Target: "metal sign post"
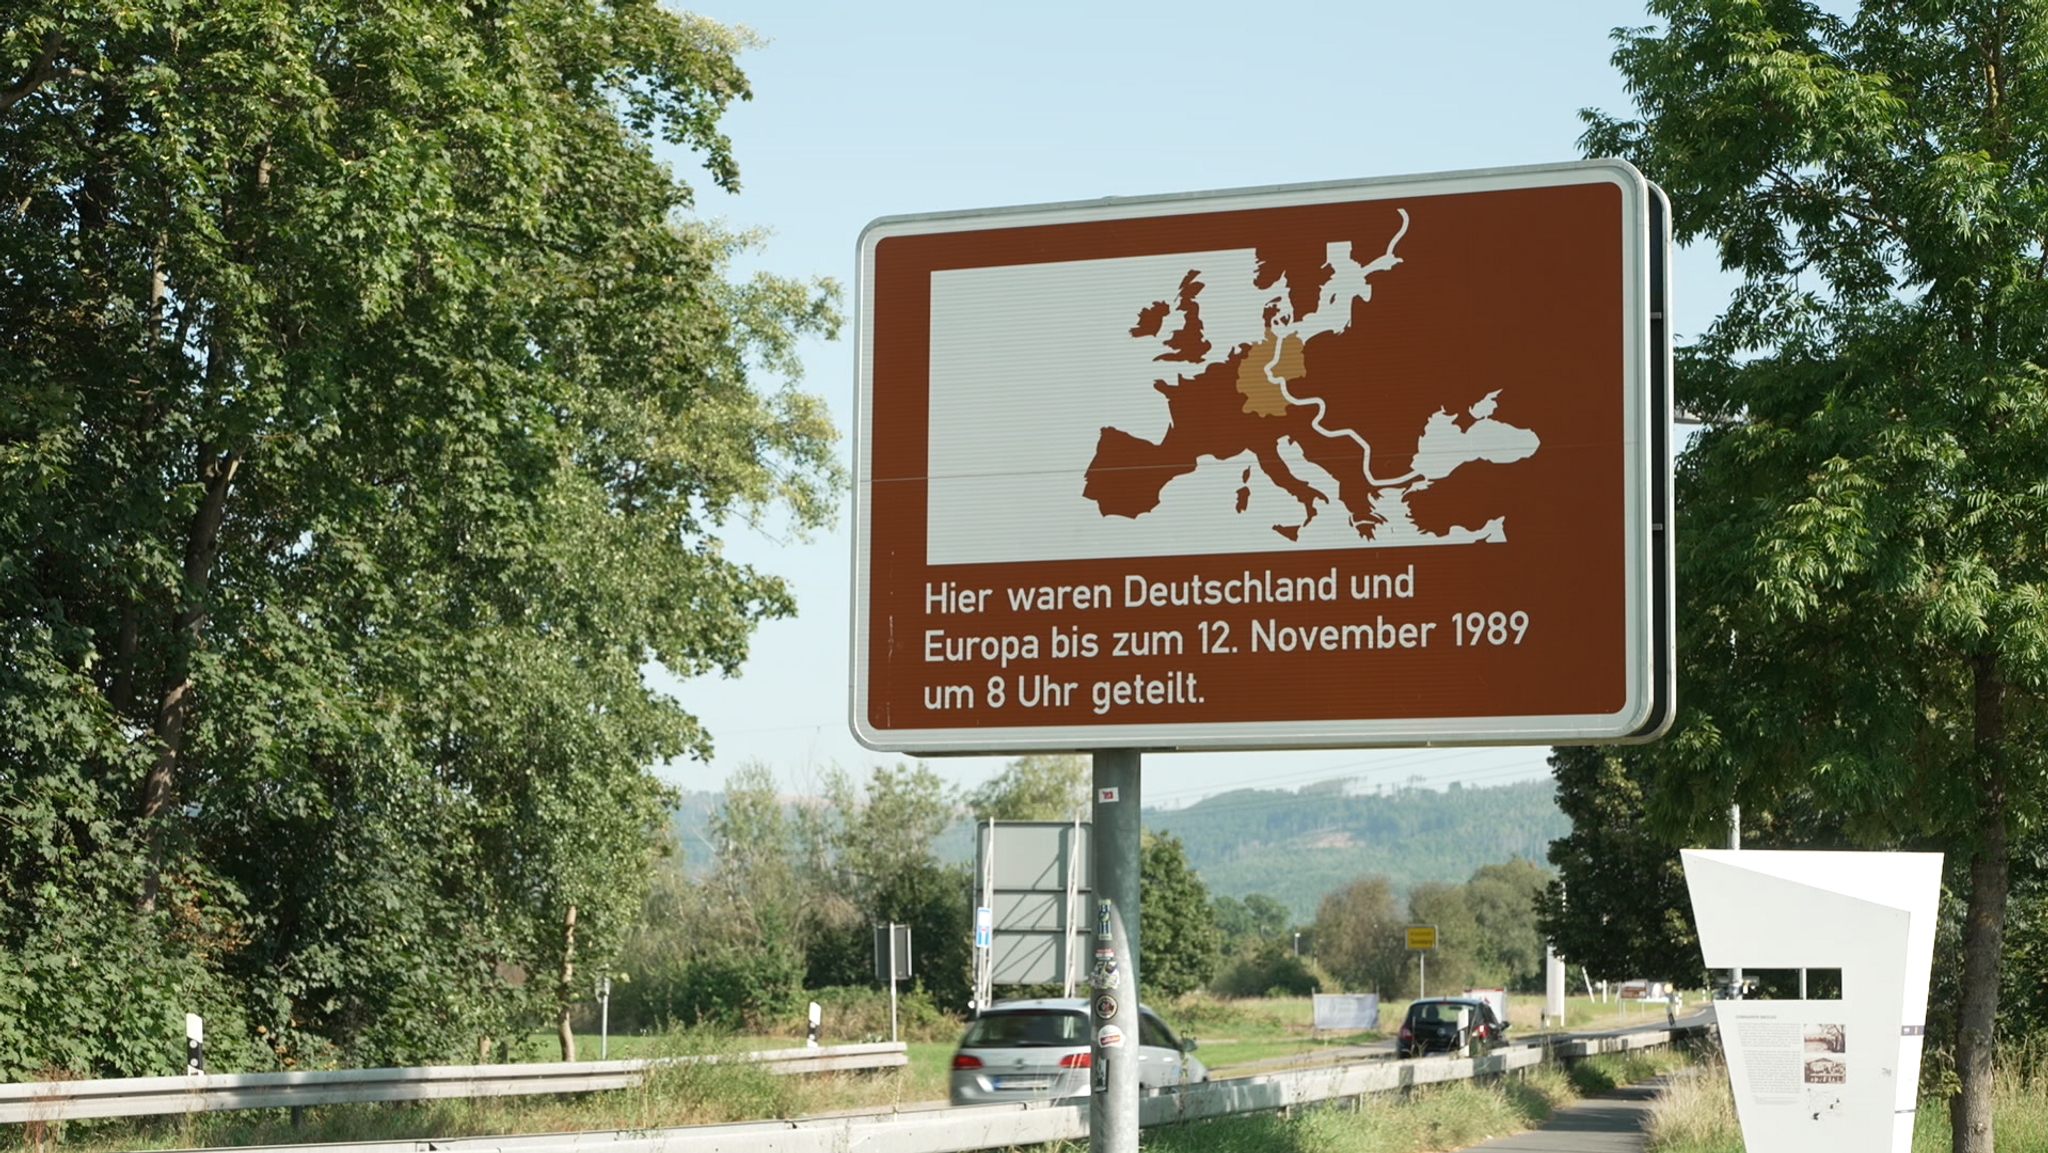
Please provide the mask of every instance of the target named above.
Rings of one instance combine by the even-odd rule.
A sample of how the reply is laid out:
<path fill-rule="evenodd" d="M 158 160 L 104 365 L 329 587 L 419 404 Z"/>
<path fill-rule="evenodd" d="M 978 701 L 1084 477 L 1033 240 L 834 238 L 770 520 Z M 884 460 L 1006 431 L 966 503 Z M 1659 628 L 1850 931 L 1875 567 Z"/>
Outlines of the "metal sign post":
<path fill-rule="evenodd" d="M 1090 983 L 1091 1062 L 1093 1071 L 1089 1137 L 1090 1153 L 1137 1153 L 1139 1142 L 1139 973 L 1141 848 L 1139 751 L 1119 749 L 1093 753 L 1093 836 L 1090 847 L 1097 902 Z"/>
<path fill-rule="evenodd" d="M 1437 927 L 1433 925 L 1413 925 L 1406 928 L 1406 943 L 1409 950 L 1417 953 L 1419 965 L 1418 990 L 1418 998 L 1426 996 L 1426 962 L 1427 952 L 1437 946 Z"/>
<path fill-rule="evenodd" d="M 892 1042 L 899 1040 L 897 1020 L 897 981 L 910 978 L 911 956 L 910 926 L 891 922 L 886 925 L 875 925 L 875 969 L 877 978 L 889 982 Z"/>
<path fill-rule="evenodd" d="M 883 218 L 860 235 L 850 724 L 858 741 L 879 752 L 950 754 L 1094 751 L 1093 900 L 1065 890 L 1093 918 L 1091 1150 L 1137 1151 L 1140 750 L 1642 742 L 1662 734 L 1675 706 L 1669 419 L 1668 208 L 1662 193 L 1619 159 Z M 985 871 L 980 884 L 1000 946 L 1009 912 Z M 1047 915 L 1032 931 L 1071 946 L 1070 927 Z"/>

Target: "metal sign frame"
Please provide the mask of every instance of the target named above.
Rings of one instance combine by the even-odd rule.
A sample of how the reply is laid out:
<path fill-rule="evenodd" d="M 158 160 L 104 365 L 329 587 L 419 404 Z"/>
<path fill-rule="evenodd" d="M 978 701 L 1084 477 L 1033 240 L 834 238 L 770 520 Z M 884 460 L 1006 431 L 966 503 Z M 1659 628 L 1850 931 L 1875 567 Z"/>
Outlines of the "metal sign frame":
<path fill-rule="evenodd" d="M 1672 718 L 1668 281 L 1668 214 L 1662 194 L 1624 161 L 1604 161 L 883 218 L 860 236 L 851 703 L 853 734 L 870 749 L 931 754 L 1122 748 L 1171 749 L 1607 743 L 1655 739 Z M 1553 477 L 1577 466 L 1543 518 L 1525 493 L 1510 528 L 1459 547 L 1391 547 L 1384 542 L 1326 550 L 1176 542 L 1159 552 L 1087 552 L 1058 521 L 971 516 L 981 498 L 1030 484 L 976 447 L 1109 389 L 1104 382 L 993 385 L 986 395 L 957 392 L 955 377 L 976 381 L 975 345 L 1006 316 L 1005 286 L 1090 284 L 1134 261 L 1191 269 L 1179 292 L 1184 313 L 1203 260 L 1256 245 L 1260 228 L 1370 218 L 1374 225 L 1332 224 L 1329 237 L 1352 240 L 1356 318 L 1399 298 L 1398 277 L 1431 265 L 1425 251 L 1462 253 L 1435 261 L 1437 282 L 1467 276 L 1487 299 L 1558 310 L 1546 209 L 1577 195 L 1612 207 L 1575 276 L 1587 284 L 1615 281 L 1586 312 L 1589 344 L 1551 357 L 1535 348 L 1523 374 L 1497 358 L 1476 379 L 1502 388 L 1453 420 L 1475 423 L 1512 403 L 1583 387 L 1598 428 L 1556 420 L 1543 430 Z M 1479 355 L 1534 323 L 1499 310 L 1438 320 L 1442 357 Z M 1088 632 L 1107 650 L 1119 628 L 1176 646 L 1169 659 L 1119 663 L 1059 651 Z M 1513 644 L 1466 641 L 1464 613 L 1513 618 L 1512 589 L 1543 587 Z M 1278 581 L 1312 597 L 1348 585 L 1355 604 L 1290 618 L 1271 602 Z M 1180 589 L 1210 605 L 1229 642 L 1162 608 Z M 1403 579 L 1428 591 L 1409 606 L 1357 599 Z M 1445 234 L 1487 219 L 1494 247 L 1458 251 Z M 1060 612 L 1008 611 L 1019 589 L 1046 589 Z M 1042 469 L 1079 490 L 1086 461 L 1067 454 Z M 1322 698 L 1301 705 L 1275 688 L 1292 668 Z M 1328 402 L 1290 392 L 1276 376 L 1290 420 Z M 1333 444 L 1346 432 L 1371 459 L 1372 445 L 1358 432 L 1317 424 Z M 1112 529 L 1139 522 L 1097 499 Z M 1173 305 L 1174 285 L 1164 285 L 1156 310 Z M 1149 305 L 1131 332 L 1157 320 Z M 1171 363 L 1155 388 L 1170 394 Z"/>

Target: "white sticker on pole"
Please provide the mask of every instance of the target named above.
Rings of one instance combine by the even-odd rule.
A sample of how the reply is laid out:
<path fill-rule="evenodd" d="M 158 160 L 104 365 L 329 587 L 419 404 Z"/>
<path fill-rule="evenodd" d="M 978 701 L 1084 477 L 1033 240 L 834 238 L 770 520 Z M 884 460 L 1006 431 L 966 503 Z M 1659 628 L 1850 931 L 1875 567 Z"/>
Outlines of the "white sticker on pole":
<path fill-rule="evenodd" d="M 1126 1035 L 1117 1025 L 1109 1024 L 1101 1027 L 1098 1031 L 1096 1039 L 1099 1046 L 1106 1049 L 1121 1049 L 1126 1047 Z"/>
<path fill-rule="evenodd" d="M 1120 802 L 1120 788 L 1115 786 L 1110 786 L 1098 789 L 1097 802 L 1103 804 L 1116 803 Z"/>

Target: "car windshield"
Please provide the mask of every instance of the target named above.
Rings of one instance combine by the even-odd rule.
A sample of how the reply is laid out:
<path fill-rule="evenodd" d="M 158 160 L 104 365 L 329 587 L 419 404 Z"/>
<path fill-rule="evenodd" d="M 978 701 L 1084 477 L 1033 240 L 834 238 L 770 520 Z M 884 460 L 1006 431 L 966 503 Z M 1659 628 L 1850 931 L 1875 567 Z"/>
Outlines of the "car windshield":
<path fill-rule="evenodd" d="M 962 1043 L 963 1048 L 1046 1046 L 1070 1046 L 1087 1043 L 1085 1015 L 1077 1010 L 1057 1010 L 1047 1009 L 993 1012 L 978 1018 L 970 1027 Z"/>
<path fill-rule="evenodd" d="M 1467 1004 L 1455 1002 L 1436 1002 L 1414 1005 L 1416 1019 L 1439 1022 L 1456 1022 L 1461 1013 L 1470 1013 L 1473 1007 Z"/>

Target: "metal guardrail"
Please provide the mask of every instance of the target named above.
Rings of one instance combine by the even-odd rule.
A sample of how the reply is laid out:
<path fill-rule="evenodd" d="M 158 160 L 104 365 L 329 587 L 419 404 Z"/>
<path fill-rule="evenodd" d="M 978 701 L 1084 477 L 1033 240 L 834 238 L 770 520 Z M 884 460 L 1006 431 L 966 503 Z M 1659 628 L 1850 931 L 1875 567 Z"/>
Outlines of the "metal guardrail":
<path fill-rule="evenodd" d="M 172 1114 L 227 1109 L 298 1107 L 326 1104 L 567 1093 L 628 1088 L 638 1085 L 650 1069 L 667 1065 L 732 1062 L 758 1063 L 774 1074 L 792 1074 L 901 1067 L 907 1064 L 907 1048 L 899 1042 L 619 1061 L 488 1065 L 182 1076 L 0 1084 L 0 1123 Z"/>
<path fill-rule="evenodd" d="M 270 1146 L 281 1153 L 678 1153 L 960 1153 L 1085 1138 L 1089 1122 L 1086 1100 L 956 1107 L 932 1104 L 801 1118 L 659 1129 Z M 355 1101 L 559 1092 L 626 1087 L 658 1061 L 241 1075 L 0 1086 L 0 1122 L 58 1118 L 58 1112 L 22 1113 L 24 1090 L 43 1088 L 63 1091 L 38 1100 L 46 1108 L 63 1102 L 65 1117 L 132 1115 L 202 1108 L 253 1108 Z M 1530 1068 L 1551 1057 L 1572 1058 L 1664 1045 L 1695 1029 L 1660 1028 L 1501 1050 L 1476 1058 L 1441 1056 L 1394 1062 L 1382 1059 L 1237 1077 L 1146 1094 L 1140 1100 L 1141 1124 L 1147 1127 L 1249 1112 L 1273 1111 Z M 906 1065 L 905 1046 L 883 1044 L 672 1059 L 667 1062 L 742 1060 L 768 1062 L 778 1073 Z M 135 1088 L 159 1083 L 174 1109 L 96 1109 L 116 1098 L 112 1087 Z"/>
<path fill-rule="evenodd" d="M 1637 1049 L 1655 1047 L 1669 1044 L 1678 1037 L 1698 1029 L 1676 1029 L 1660 1028 L 1612 1035 L 1585 1038 L 1561 1043 L 1553 1047 L 1553 1052 L 1562 1058 L 1577 1059 L 1604 1053 L 1624 1052 Z"/>
<path fill-rule="evenodd" d="M 928 1106 L 794 1119 L 659 1129 L 281 1146 L 269 1148 L 297 1153 L 588 1153 L 600 1149 L 607 1153 L 962 1153 L 1085 1138 L 1089 1124 L 1086 1100 L 956 1107 Z M 1506 1072 L 1542 1063 L 1542 1049 L 1503 1049 L 1479 1058 L 1430 1057 L 1398 1062 L 1378 1060 L 1220 1080 L 1140 1096 L 1141 1124 L 1148 1127 L 1239 1113 L 1286 1110 L 1322 1102 Z"/>

